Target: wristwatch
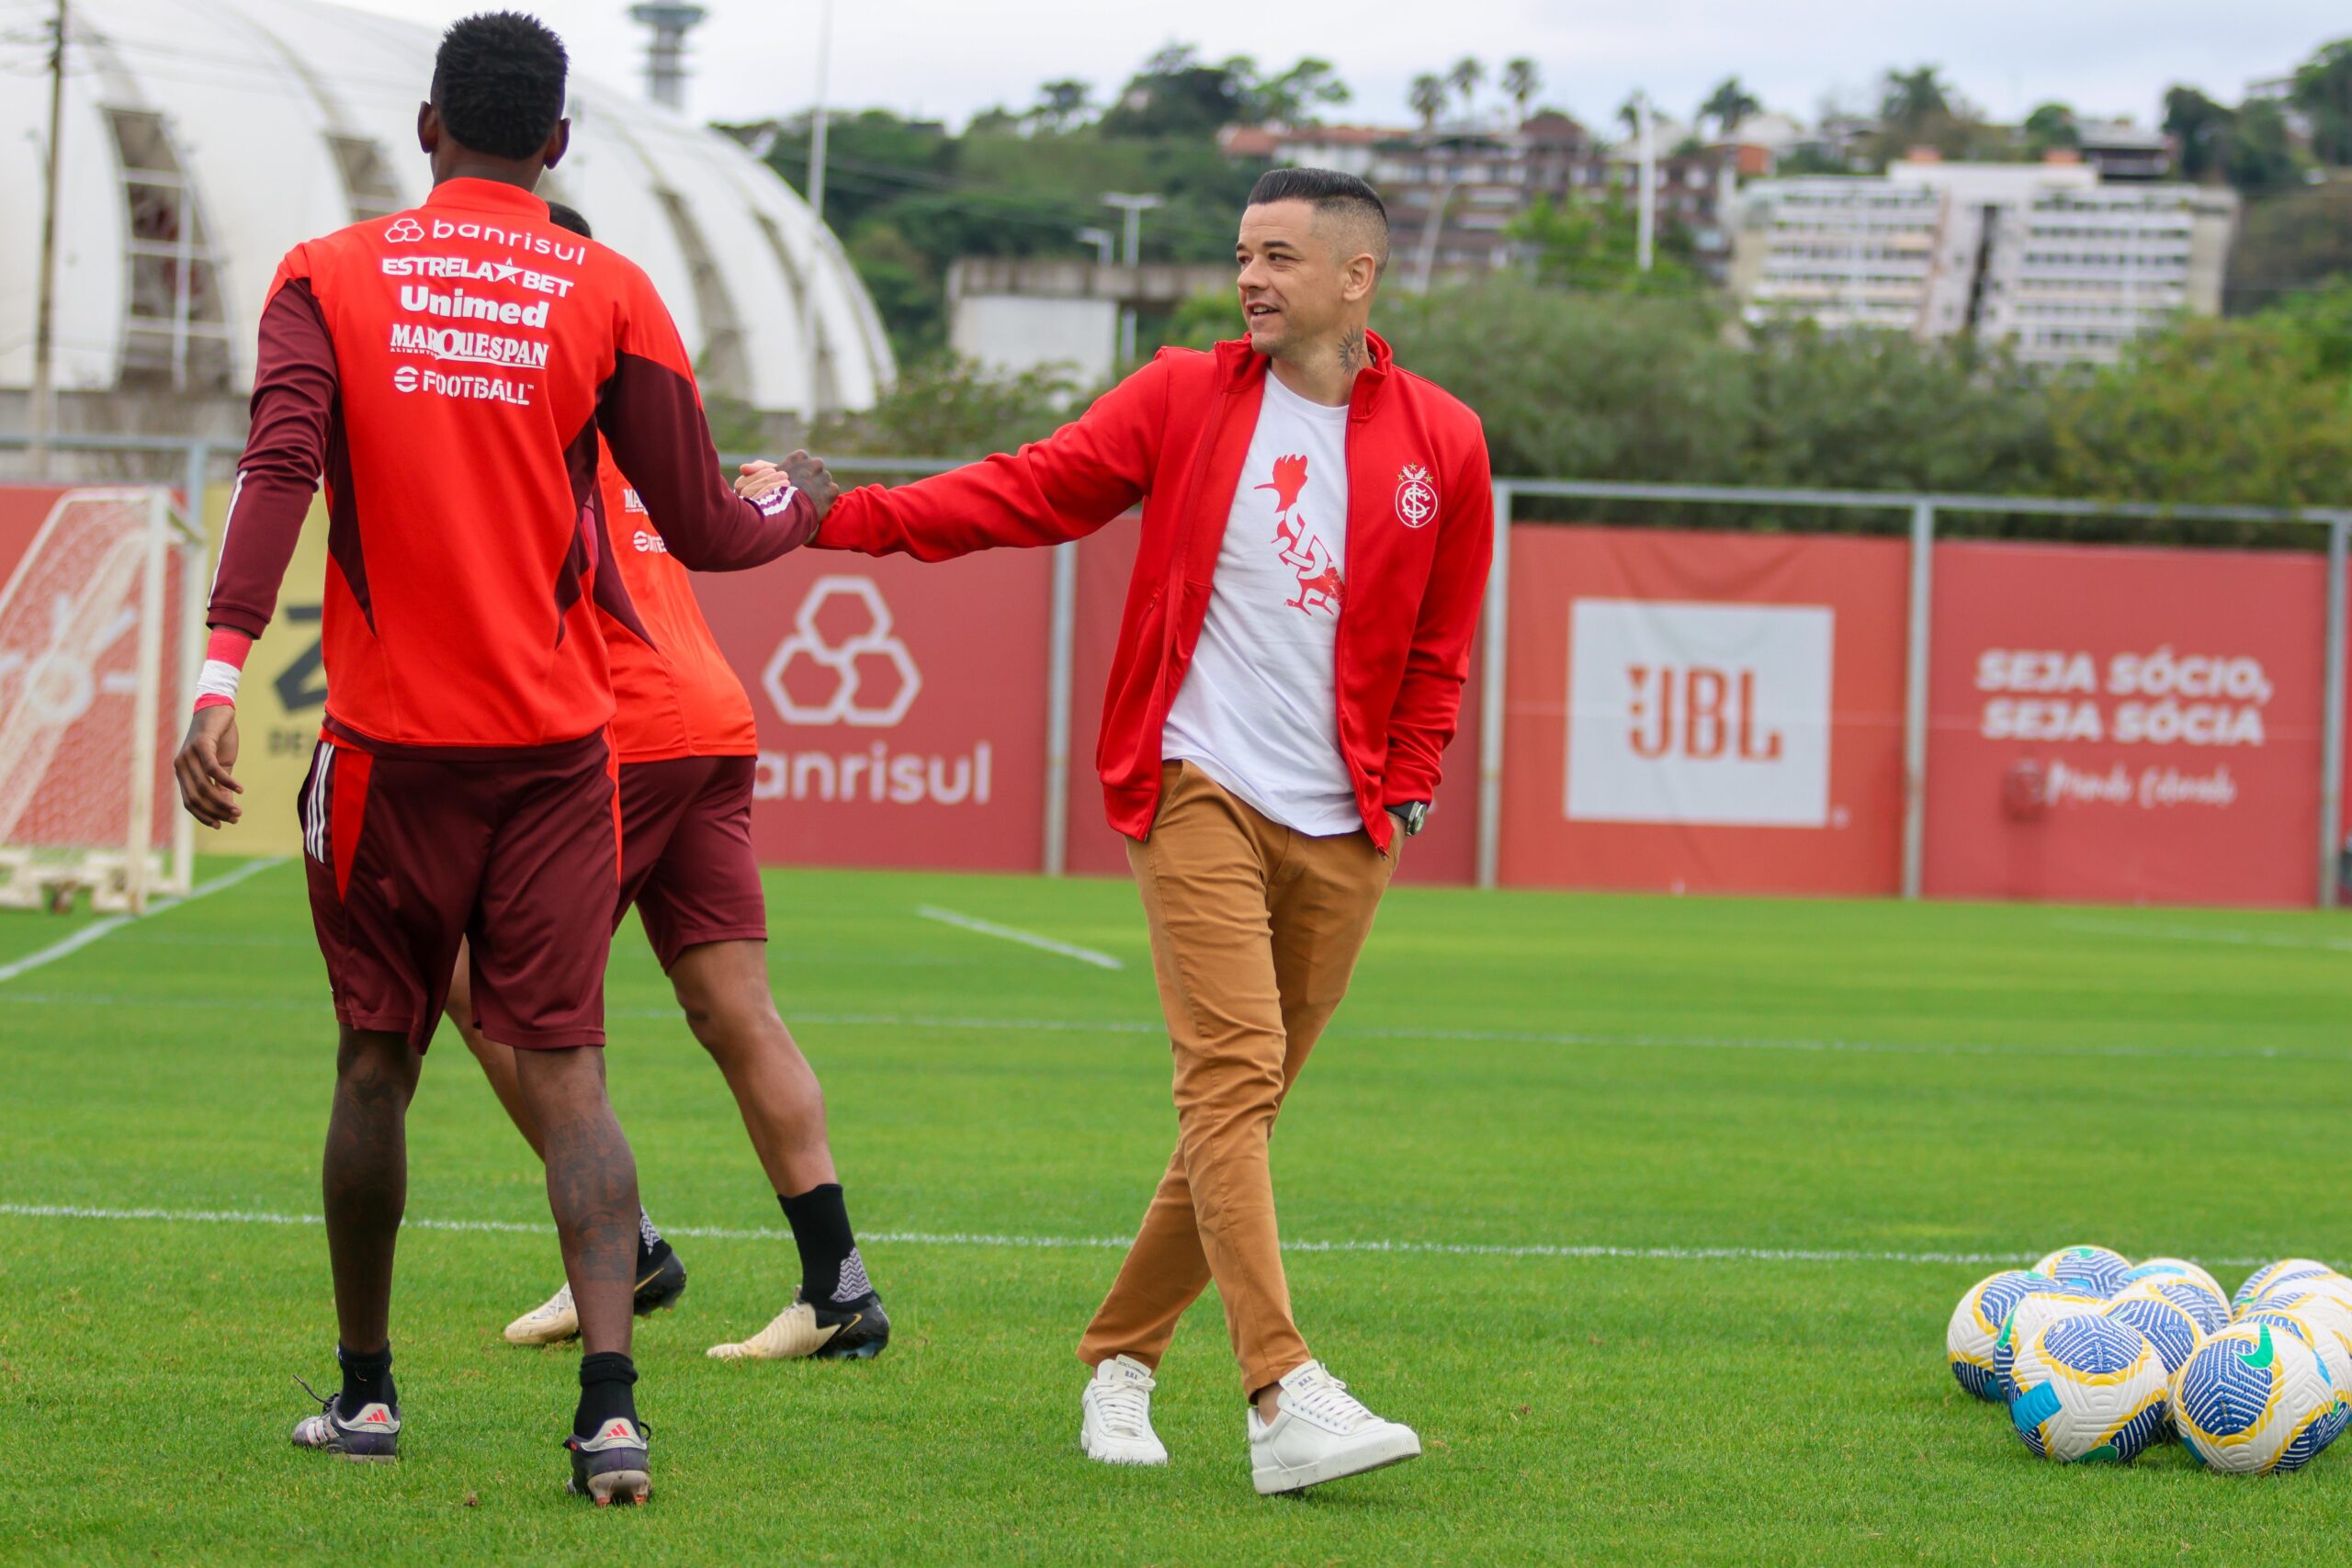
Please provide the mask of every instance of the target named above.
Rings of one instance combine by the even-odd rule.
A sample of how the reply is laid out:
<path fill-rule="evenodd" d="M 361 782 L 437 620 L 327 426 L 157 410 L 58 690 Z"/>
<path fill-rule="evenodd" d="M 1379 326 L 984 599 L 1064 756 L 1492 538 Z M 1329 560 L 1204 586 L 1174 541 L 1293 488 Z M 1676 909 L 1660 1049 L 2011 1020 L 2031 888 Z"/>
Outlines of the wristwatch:
<path fill-rule="evenodd" d="M 1386 809 L 1396 818 L 1398 829 L 1407 838 L 1418 835 L 1425 826 L 1430 808 L 1430 803 L 1424 801 L 1413 801 L 1388 806 Z"/>

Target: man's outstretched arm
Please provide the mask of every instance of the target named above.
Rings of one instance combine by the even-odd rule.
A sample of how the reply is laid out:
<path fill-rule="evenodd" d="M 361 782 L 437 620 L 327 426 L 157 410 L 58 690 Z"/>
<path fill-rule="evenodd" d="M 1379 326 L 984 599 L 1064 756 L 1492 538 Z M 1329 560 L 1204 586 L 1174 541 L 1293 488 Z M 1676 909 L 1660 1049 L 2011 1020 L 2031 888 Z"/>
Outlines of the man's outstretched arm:
<path fill-rule="evenodd" d="M 990 547 L 1050 546 L 1082 537 L 1136 507 L 1150 486 L 1165 426 L 1169 376 L 1163 362 L 1155 359 L 1104 393 L 1080 417 L 1046 438 L 950 471 L 899 486 L 865 485 L 843 494 L 826 514 L 814 540 L 817 547 L 876 554 L 904 553 L 933 562 Z"/>
<path fill-rule="evenodd" d="M 322 474 L 339 388 L 333 343 L 310 285 L 290 258 L 280 273 L 262 317 L 248 438 L 230 502 L 207 621 L 212 629 L 191 724 L 174 765 L 185 808 L 200 822 L 214 829 L 239 819 L 234 704 L 243 668 L 254 641 L 266 629 Z"/>

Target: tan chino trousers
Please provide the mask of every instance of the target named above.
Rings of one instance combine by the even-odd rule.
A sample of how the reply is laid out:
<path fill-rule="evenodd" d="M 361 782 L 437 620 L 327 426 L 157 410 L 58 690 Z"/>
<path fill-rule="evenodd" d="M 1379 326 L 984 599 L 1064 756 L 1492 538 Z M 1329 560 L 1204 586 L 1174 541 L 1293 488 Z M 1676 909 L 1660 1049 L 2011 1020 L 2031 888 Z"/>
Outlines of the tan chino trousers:
<path fill-rule="evenodd" d="M 1090 1367 L 1122 1352 L 1156 1369 L 1182 1313 L 1214 1278 L 1247 1393 L 1253 1393 L 1312 1359 L 1294 1322 L 1280 1250 L 1269 1164 L 1269 1137 L 1283 1100 L 1343 995 L 1394 866 L 1363 831 L 1325 839 L 1303 835 L 1272 821 L 1188 763 L 1169 763 L 1151 837 L 1127 848 L 1148 922 L 1156 976 L 1170 1036 L 1179 1142 L 1116 1280 L 1084 1336 L 1078 1354 Z"/>

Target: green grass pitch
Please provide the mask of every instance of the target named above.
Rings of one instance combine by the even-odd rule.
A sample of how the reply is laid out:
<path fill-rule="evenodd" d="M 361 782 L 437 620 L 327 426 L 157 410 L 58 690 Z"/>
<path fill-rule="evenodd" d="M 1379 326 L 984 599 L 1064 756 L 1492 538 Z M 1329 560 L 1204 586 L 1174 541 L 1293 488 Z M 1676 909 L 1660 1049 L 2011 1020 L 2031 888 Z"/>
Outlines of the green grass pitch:
<path fill-rule="evenodd" d="M 636 1346 L 657 1466 L 652 1506 L 600 1515 L 560 1493 L 574 1352 L 514 1350 L 498 1331 L 560 1280 L 537 1174 L 458 1043 L 436 1044 L 411 1121 L 412 1222 L 402 1245 L 393 1333 L 408 1425 L 400 1465 L 362 1468 L 289 1450 L 300 1375 L 329 1376 L 333 1328 L 322 1232 L 253 1217 L 313 1214 L 334 1032 L 296 865 L 280 864 L 0 984 L 0 1427 L 11 1483 L 0 1558 L 25 1561 L 1036 1562 L 2251 1562 L 2308 1560 L 2352 1509 L 2352 1445 L 2277 1482 L 2210 1477 L 2168 1447 L 2127 1470 L 2066 1470 L 2030 1460 L 1995 1408 L 1968 1402 L 1942 1367 L 1941 1331 L 1958 1292 L 1994 1265 L 2080 1240 L 2204 1258 L 2233 1286 L 2249 1260 L 2293 1251 L 2352 1265 L 2352 1185 L 2342 1180 L 2352 932 L 2319 915 L 1398 892 L 1280 1130 L 1275 1165 L 1287 1237 L 1293 1289 L 1309 1342 L 1376 1407 L 1422 1432 L 1422 1461 L 1285 1501 L 1250 1491 L 1238 1389 L 1213 1299 L 1186 1319 L 1155 1403 L 1171 1469 L 1110 1472 L 1078 1454 L 1076 1339 L 1172 1140 L 1166 1059 L 1133 890 L 1116 882 L 790 872 L 771 879 L 776 992 L 829 1090 L 837 1155 L 898 1338 L 873 1364 L 721 1365 L 702 1353 L 765 1322 L 796 1278 L 789 1245 L 720 1080 L 688 1037 L 633 923 L 615 942 L 611 1080 L 654 1216 L 673 1231 L 693 1275 L 681 1308 L 640 1324 Z M 921 917 L 930 905 L 1108 953 L 1106 970 Z M 0 966 L 59 942 L 90 917 L 0 916 Z"/>

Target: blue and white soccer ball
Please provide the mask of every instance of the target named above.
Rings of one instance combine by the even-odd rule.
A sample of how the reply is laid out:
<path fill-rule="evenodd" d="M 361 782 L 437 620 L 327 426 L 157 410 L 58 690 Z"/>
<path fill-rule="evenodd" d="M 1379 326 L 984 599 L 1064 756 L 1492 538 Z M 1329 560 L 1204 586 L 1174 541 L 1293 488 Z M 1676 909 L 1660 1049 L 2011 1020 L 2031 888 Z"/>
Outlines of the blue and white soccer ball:
<path fill-rule="evenodd" d="M 2108 1299 L 2123 1288 L 2132 1266 L 2130 1259 L 2110 1247 L 2086 1244 L 2062 1248 L 2048 1255 L 2033 1266 L 2033 1271 L 2048 1275 L 2073 1290 Z"/>
<path fill-rule="evenodd" d="M 1960 1300 L 1949 1322 L 1947 1337 L 1948 1359 L 1953 1375 L 1964 1389 L 1980 1399 L 1995 1403 L 2003 1402 L 1995 1359 L 1996 1346 L 2003 1325 L 2019 1300 L 2038 1289 L 2055 1289 L 2055 1280 L 2027 1270 L 2002 1270 L 1974 1283 Z"/>
<path fill-rule="evenodd" d="M 2248 1275 L 2232 1298 L 2233 1311 L 2242 1308 L 2267 1292 L 2275 1286 L 2295 1278 L 2333 1275 L 2335 1271 L 2326 1264 L 2305 1258 L 2287 1258 L 2266 1264 Z"/>
<path fill-rule="evenodd" d="M 2144 1283 L 2124 1292 L 2102 1309 L 2101 1314 L 2127 1325 L 2150 1340 L 2163 1363 L 2167 1379 L 2183 1365 L 2207 1335 L 2195 1315 L 2185 1306 L 2167 1296 L 2160 1287 Z"/>
<path fill-rule="evenodd" d="M 1995 1347 L 1995 1373 L 2002 1399 L 2013 1401 L 2017 1393 L 2013 1372 L 2016 1353 L 2051 1324 L 2064 1318 L 2098 1314 L 2107 1303 L 2106 1298 L 2054 1286 L 2036 1287 L 2019 1297 L 2005 1321 Z"/>
<path fill-rule="evenodd" d="M 2352 1344 L 2342 1337 L 2331 1314 L 2334 1303 L 2322 1297 L 2306 1298 L 2299 1308 L 2291 1311 L 2266 1301 L 2239 1320 L 2243 1325 L 2267 1325 L 2281 1335 L 2292 1335 L 2316 1351 L 2335 1389 L 2347 1400 L 2352 1400 Z M 2352 1421 L 2352 1403 L 2340 1404 L 2335 1416 L 2317 1429 L 2315 1453 L 2330 1445 Z"/>
<path fill-rule="evenodd" d="M 2138 1293 L 2154 1292 L 2188 1311 L 2197 1321 L 2201 1331 L 2209 1335 L 2228 1325 L 2231 1320 L 2231 1308 L 2226 1293 L 2207 1285 L 2192 1275 L 2148 1276 L 2126 1286 L 2118 1297 Z"/>
<path fill-rule="evenodd" d="M 2348 1311 L 2352 1311 L 2352 1280 L 2336 1274 L 2290 1276 L 2271 1285 L 2247 1307 L 2249 1311 L 2274 1304 L 2284 1305 L 2292 1311 L 2297 1304 L 2321 1299 L 2331 1301 Z"/>
<path fill-rule="evenodd" d="M 2169 1393 L 2173 1419 L 2185 1445 L 2208 1467 L 2231 1473 L 2286 1473 L 2305 1465 L 2344 1425 L 2345 1394 L 2335 1384 L 2316 1348 L 2270 1323 L 2235 1324 L 2209 1337 L 2175 1375 Z"/>
<path fill-rule="evenodd" d="M 2125 1278 L 2127 1285 L 2153 1278 L 2171 1278 L 2185 1277 L 2197 1282 L 2212 1294 L 2227 1309 L 2230 1294 L 2211 1273 L 2194 1262 L 2185 1259 L 2161 1257 L 2145 1260 L 2127 1271 Z"/>
<path fill-rule="evenodd" d="M 2012 1374 L 2017 1393 L 2009 1406 L 2013 1426 L 2030 1452 L 2062 1462 L 2130 1462 L 2161 1433 L 2166 1413 L 2168 1381 L 2156 1347 L 2129 1324 L 2101 1313 L 2053 1320 L 2018 1348 Z"/>

